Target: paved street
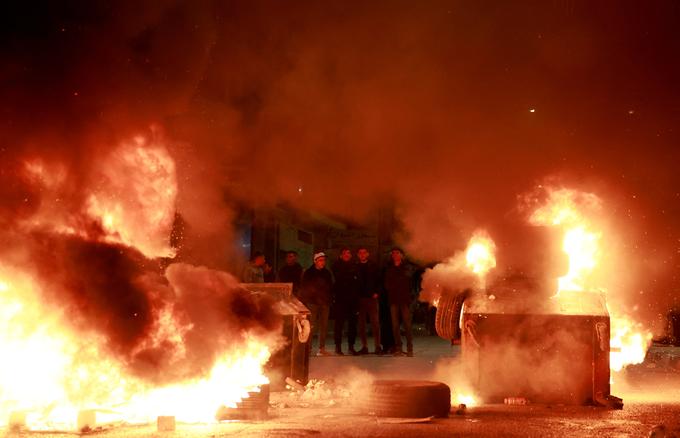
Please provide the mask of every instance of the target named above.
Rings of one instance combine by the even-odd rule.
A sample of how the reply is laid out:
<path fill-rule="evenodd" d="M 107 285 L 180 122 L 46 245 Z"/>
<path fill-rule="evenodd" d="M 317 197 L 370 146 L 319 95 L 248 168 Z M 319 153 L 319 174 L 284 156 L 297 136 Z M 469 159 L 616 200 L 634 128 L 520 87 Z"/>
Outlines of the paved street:
<path fill-rule="evenodd" d="M 331 437 L 364 436 L 384 437 L 393 436 L 413 437 L 424 436 L 517 436 L 554 437 L 577 436 L 619 437 L 623 436 L 646 437 L 656 427 L 663 425 L 667 431 L 680 434 L 680 371 L 677 367 L 680 349 L 669 347 L 654 347 L 649 355 L 652 360 L 630 370 L 624 375 L 616 375 L 613 393 L 623 398 L 625 403 L 624 410 L 613 411 L 597 408 L 536 405 L 520 406 L 495 405 L 470 407 L 461 415 L 452 414 L 448 419 L 436 419 L 424 424 L 394 424 L 395 419 L 379 419 L 362 413 L 355 400 L 370 378 L 433 379 L 445 381 L 455 390 L 457 377 L 454 363 L 459 349 L 436 337 L 418 337 L 415 343 L 415 357 L 379 357 L 373 356 L 313 357 L 311 361 L 311 376 L 315 383 L 312 388 L 303 393 L 281 392 L 272 394 L 269 420 L 261 422 L 239 422 L 210 425 L 193 425 L 179 424 L 174 433 L 157 433 L 154 425 L 130 427 L 114 427 L 97 435 L 113 437 L 171 436 L 175 437 L 230 436 L 253 437 L 303 436 L 318 435 Z"/>

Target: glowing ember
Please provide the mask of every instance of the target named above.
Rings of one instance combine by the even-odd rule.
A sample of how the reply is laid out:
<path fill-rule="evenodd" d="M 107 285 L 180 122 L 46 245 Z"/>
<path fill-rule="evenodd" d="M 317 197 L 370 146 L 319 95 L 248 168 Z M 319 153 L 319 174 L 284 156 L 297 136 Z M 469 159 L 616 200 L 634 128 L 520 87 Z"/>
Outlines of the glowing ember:
<path fill-rule="evenodd" d="M 495 251 L 496 247 L 493 241 L 486 232 L 480 231 L 476 231 L 469 242 L 466 251 L 466 266 L 475 274 L 482 277 L 490 270 L 496 266 Z"/>
<path fill-rule="evenodd" d="M 459 394 L 455 394 L 455 404 L 464 404 L 469 407 L 474 406 L 478 403 L 477 402 L 474 396 L 470 394 L 466 394 L 458 393 Z"/>

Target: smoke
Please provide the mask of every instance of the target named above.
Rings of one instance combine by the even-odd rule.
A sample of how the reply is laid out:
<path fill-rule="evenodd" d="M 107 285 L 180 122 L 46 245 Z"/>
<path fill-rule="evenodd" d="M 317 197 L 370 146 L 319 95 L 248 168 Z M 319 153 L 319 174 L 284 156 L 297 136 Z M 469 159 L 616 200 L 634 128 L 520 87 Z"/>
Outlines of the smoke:
<path fill-rule="evenodd" d="M 136 249 L 120 245 L 86 241 L 73 236 L 33 235 L 30 248 L 24 256 L 29 258 L 36 272 L 28 271 L 37 279 L 45 306 L 67 316 L 67 324 L 85 338 L 93 335 L 102 341 L 100 349 L 117 360 L 133 376 L 158 384 L 180 381 L 207 375 L 218 358 L 244 347 L 250 337 L 266 341 L 275 349 L 281 321 L 271 297 L 253 294 L 241 288 L 237 279 L 227 273 L 180 263 L 172 264 L 163 272 L 158 262 L 147 259 Z M 21 262 L 17 259 L 5 258 L 3 262 Z"/>
<path fill-rule="evenodd" d="M 416 260 L 440 260 L 456 252 L 473 229 L 485 226 L 501 247 L 518 195 L 550 175 L 558 175 L 563 184 L 598 193 L 613 216 L 627 269 L 616 278 L 628 304 L 644 300 L 641 311 L 651 318 L 673 305 L 677 291 L 678 194 L 670 188 L 678 186 L 676 121 L 671 108 L 677 97 L 678 66 L 670 60 L 679 47 L 674 35 L 679 9 L 670 3 L 646 7 L 622 5 L 615 17 L 601 6 L 567 8 L 553 2 L 538 6 L 392 2 L 349 6 L 344 2 L 275 5 L 257 2 L 169 2 L 146 5 L 118 3 L 115 7 L 96 3 L 56 5 L 37 11 L 15 4 L 3 16 L 1 89 L 3 104 L 0 185 L 2 222 L 15 223 L 48 206 L 62 213 L 81 207 L 92 164 L 106 160 L 108 150 L 155 125 L 163 127 L 178 172 L 177 211 L 185 225 L 182 260 L 227 270 L 232 260 L 228 252 L 234 203 L 251 207 L 286 204 L 362 221 L 386 196 L 395 199 L 405 231 L 405 247 Z M 58 203 L 22 175 L 25 161 L 36 157 L 65 169 L 67 193 Z"/>

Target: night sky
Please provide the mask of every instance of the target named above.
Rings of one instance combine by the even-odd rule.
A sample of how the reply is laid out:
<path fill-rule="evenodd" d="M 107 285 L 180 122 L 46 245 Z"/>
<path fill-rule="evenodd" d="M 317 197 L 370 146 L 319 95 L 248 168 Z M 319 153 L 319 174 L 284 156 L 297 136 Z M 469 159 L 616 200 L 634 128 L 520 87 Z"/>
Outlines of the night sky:
<path fill-rule="evenodd" d="M 412 241 L 406 248 L 423 260 L 441 259 L 461 248 L 471 229 L 500 222 L 514 207 L 520 194 L 545 181 L 598 193 L 616 225 L 635 278 L 624 285 L 633 299 L 653 302 L 650 312 L 664 312 L 680 293 L 680 177 L 676 169 L 680 162 L 680 3 L 656 1 L 582 2 L 555 0 L 530 2 L 383 1 L 366 2 L 183 1 L 179 2 L 5 2 L 0 6 L 1 188 L 3 217 L 13 217 L 24 198 L 39 203 L 40 195 L 16 182 L 17 167 L 24 158 L 37 155 L 65 163 L 76 182 L 103 152 L 132 135 L 159 128 L 177 162 L 180 185 L 179 209 L 194 226 L 217 218 L 234 200 L 258 207 L 284 202 L 359 221 L 383 199 L 394 199 Z M 207 200 L 200 209 L 193 208 L 195 199 Z"/>

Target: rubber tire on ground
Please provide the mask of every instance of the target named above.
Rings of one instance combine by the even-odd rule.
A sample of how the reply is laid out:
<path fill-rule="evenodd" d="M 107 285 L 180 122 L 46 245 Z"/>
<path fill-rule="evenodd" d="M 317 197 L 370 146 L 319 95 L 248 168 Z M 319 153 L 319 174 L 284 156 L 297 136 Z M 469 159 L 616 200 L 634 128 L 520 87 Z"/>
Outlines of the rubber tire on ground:
<path fill-rule="evenodd" d="M 426 381 L 391 380 L 378 380 L 373 383 L 363 405 L 363 412 L 381 417 L 422 418 L 433 416 L 442 418 L 448 416 L 450 409 L 451 390 L 446 384 L 440 382 Z"/>

